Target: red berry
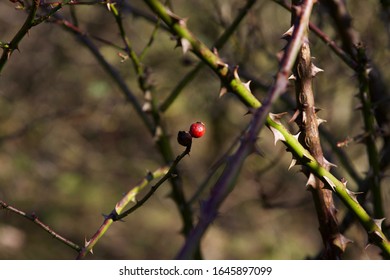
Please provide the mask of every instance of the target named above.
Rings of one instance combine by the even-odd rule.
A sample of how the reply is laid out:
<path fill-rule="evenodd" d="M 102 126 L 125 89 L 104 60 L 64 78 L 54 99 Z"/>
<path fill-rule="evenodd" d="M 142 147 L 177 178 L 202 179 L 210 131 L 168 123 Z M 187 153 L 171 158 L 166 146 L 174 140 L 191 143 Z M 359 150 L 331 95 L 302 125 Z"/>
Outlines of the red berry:
<path fill-rule="evenodd" d="M 195 122 L 197 123 L 193 123 L 190 127 L 189 133 L 190 133 L 192 137 L 197 138 L 199 138 L 203 136 L 204 135 L 206 130 L 205 125 L 201 122 Z"/>

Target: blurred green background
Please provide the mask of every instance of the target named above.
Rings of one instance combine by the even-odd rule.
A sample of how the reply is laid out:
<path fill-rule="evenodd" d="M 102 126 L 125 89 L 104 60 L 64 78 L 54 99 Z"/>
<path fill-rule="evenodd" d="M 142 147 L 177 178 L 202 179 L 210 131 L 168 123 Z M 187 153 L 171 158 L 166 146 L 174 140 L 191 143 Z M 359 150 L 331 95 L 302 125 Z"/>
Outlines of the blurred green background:
<path fill-rule="evenodd" d="M 28 213 L 34 212 L 41 220 L 63 236 L 81 245 L 94 234 L 103 220 L 102 214 L 108 214 L 123 194 L 145 176 L 146 172 L 164 165 L 153 138 L 119 89 L 87 49 L 70 34 L 54 23 L 43 23 L 31 29 L 0 75 L 0 199 Z M 202 243 L 202 251 L 206 259 L 301 259 L 315 257 L 322 247 L 317 220 L 310 193 L 305 190 L 305 177 L 295 168 L 288 171 L 291 156 L 280 143 L 274 146 L 272 134 L 263 128 L 258 143 L 264 157 L 252 155 L 247 159 L 235 189 L 223 205 L 219 216 L 209 229 Z M 214 163 L 223 155 L 249 123 L 251 116 L 245 116 L 246 108 L 230 94 L 218 99 L 220 82 L 205 66 L 161 118 L 171 137 L 170 141 L 176 155 L 184 149 L 175 142 L 178 130 L 187 130 L 193 121 L 203 121 L 208 128 L 205 137 L 194 140 L 191 156 L 179 163 L 186 197 L 191 197 L 206 177 Z M 172 259 L 183 244 L 180 218 L 175 205 L 169 197 L 170 186 L 167 181 L 146 204 L 121 222 L 115 223 L 97 245 L 89 259 Z M 258 1 L 237 30 L 219 54 L 230 65 L 240 65 L 239 72 L 248 73 L 266 85 L 271 85 L 278 64 L 276 55 L 285 44 L 279 37 L 289 28 L 290 14 L 272 1 Z M 316 101 L 322 118 L 327 120 L 326 127 L 338 142 L 362 132 L 363 125 L 360 112 L 354 110 L 359 101 L 353 96 L 357 93 L 357 82 L 353 72 L 347 67 L 321 42 L 314 35 L 310 35 L 312 52 L 318 66 L 326 71 L 315 79 Z M 74 259 L 77 254 L 28 220 L 2 209 L 0 213 L 0 259 Z M 183 54 L 169 34 L 160 28 L 143 62 L 150 70 L 155 98 L 161 103 L 174 87 L 198 60 L 191 54 Z M 176 14 L 188 19 L 188 27 L 210 47 L 246 1 L 170 1 Z M 348 1 L 354 25 L 361 35 L 373 60 L 381 71 L 385 82 L 390 86 L 389 55 L 389 37 L 379 1 Z M 84 5 L 75 7 L 81 31 L 123 46 L 114 18 L 103 5 Z M 27 15 L 8 0 L 0 0 L 0 41 L 8 42 L 23 24 Z M 117 49 L 98 41 L 94 41 L 108 62 L 115 66 L 141 103 L 143 98 L 130 60 L 122 62 Z M 140 53 L 149 40 L 155 26 L 144 19 L 125 12 L 123 16 L 126 30 L 135 51 Z M 361 227 L 355 223 L 345 234 L 355 242 L 347 248 L 345 259 L 380 259 L 376 247 L 366 247 L 366 235 Z M 357 170 L 363 174 L 368 168 L 364 145 L 352 144 L 345 148 Z M 312 18 L 328 35 L 337 39 L 328 16 L 318 4 Z M 383 193 L 387 216 L 390 216 L 389 197 L 389 179 L 383 179 Z M 294 111 L 281 101 L 275 104 L 274 112 Z M 142 1 L 129 1 L 133 6 L 150 13 Z M 331 161 L 339 164 L 324 140 L 323 146 Z M 261 100 L 265 97 L 265 90 L 253 87 L 254 94 Z M 341 165 L 336 171 L 339 177 L 349 178 Z M 341 220 L 346 210 L 336 199 Z M 69 7 L 60 10 L 62 16 L 70 18 Z M 193 206 L 196 217 L 199 206 L 196 201 Z M 201 195 L 207 198 L 208 189 Z"/>

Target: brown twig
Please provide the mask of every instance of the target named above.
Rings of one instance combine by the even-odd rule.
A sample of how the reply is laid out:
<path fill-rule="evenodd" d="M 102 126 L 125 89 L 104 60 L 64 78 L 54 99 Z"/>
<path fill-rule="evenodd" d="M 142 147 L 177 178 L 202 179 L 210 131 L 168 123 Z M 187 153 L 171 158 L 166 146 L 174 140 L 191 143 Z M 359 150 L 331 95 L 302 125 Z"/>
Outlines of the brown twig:
<path fill-rule="evenodd" d="M 319 136 L 318 127 L 322 121 L 317 116 L 312 85 L 313 79 L 320 70 L 312 62 L 308 36 L 307 34 L 308 26 L 307 26 L 302 45 L 293 70 L 294 76 L 297 107 L 297 116 L 295 120 L 300 128 L 299 140 L 305 148 L 309 150 L 312 156 L 316 159 L 319 164 L 328 170 L 330 169 L 330 165 L 324 158 Z M 345 249 L 346 240 L 339 232 L 335 206 L 332 195 L 332 191 L 324 188 L 324 183 L 305 168 L 304 170 L 309 179 L 306 185 L 312 194 L 319 222 L 319 228 L 325 248 L 323 259 L 340 259 L 342 253 Z M 292 24 L 299 16 L 297 8 L 292 10 Z M 293 1 L 293 5 L 299 5 L 299 1 Z"/>
<path fill-rule="evenodd" d="M 35 213 L 28 214 L 8 204 L 1 200 L 0 201 L 0 208 L 3 209 L 10 211 L 27 219 L 31 221 L 47 232 L 56 239 L 60 241 L 75 250 L 79 252 L 81 251 L 81 246 L 80 246 L 64 237 L 58 233 L 56 232 L 43 222 L 39 219 Z"/>
<path fill-rule="evenodd" d="M 4 66 L 11 56 L 14 51 L 17 50 L 20 42 L 26 35 L 32 26 L 34 26 L 34 22 L 36 14 L 40 4 L 40 0 L 33 0 L 30 9 L 29 13 L 24 23 L 20 29 L 13 38 L 8 44 L 4 44 L 2 45 L 3 51 L 2 55 L 0 58 L 0 74 L 2 71 Z"/>

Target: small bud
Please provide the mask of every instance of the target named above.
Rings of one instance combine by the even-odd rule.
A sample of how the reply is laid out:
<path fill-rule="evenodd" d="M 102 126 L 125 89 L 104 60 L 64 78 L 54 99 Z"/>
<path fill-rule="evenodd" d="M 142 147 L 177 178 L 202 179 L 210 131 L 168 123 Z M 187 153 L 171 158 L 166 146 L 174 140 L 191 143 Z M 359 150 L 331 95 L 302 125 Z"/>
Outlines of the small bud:
<path fill-rule="evenodd" d="M 179 144 L 186 147 L 190 147 L 192 143 L 192 138 L 191 134 L 185 131 L 179 131 L 178 133 L 177 140 Z"/>

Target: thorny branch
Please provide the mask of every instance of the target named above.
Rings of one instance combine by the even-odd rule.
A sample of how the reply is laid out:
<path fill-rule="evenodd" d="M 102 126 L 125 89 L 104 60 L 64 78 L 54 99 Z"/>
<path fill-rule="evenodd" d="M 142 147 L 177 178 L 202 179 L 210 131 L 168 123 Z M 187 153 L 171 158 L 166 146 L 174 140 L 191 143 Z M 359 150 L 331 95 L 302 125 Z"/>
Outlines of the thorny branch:
<path fill-rule="evenodd" d="M 64 237 L 63 236 L 52 229 L 47 225 L 41 221 L 35 213 L 28 214 L 10 205 L 5 202 L 0 200 L 0 210 L 3 209 L 10 211 L 27 219 L 31 221 L 47 232 L 52 236 L 63 243 L 77 251 L 81 251 L 81 247 L 80 246 Z"/>
<path fill-rule="evenodd" d="M 330 170 L 331 164 L 324 158 L 320 140 L 318 127 L 323 120 L 319 119 L 316 114 L 317 110 L 315 106 L 314 95 L 312 84 L 313 79 L 321 69 L 315 66 L 312 61 L 307 28 L 303 40 L 302 45 L 296 60 L 292 78 L 294 80 L 297 106 L 297 110 L 293 118 L 294 118 L 300 129 L 300 133 L 298 139 L 306 149 L 308 149 L 317 162 L 326 169 Z M 323 258 L 328 259 L 340 259 L 342 253 L 345 249 L 347 241 L 339 232 L 336 211 L 331 190 L 324 188 L 325 184 L 318 178 L 305 168 L 304 171 L 308 179 L 306 187 L 311 191 L 317 213 L 319 224 L 319 228 L 323 241 L 325 249 Z M 292 9 L 292 24 L 298 16 L 296 9 Z M 298 5 L 300 1 L 293 1 L 293 5 Z M 289 34 L 285 34 L 285 38 L 289 40 Z"/>

